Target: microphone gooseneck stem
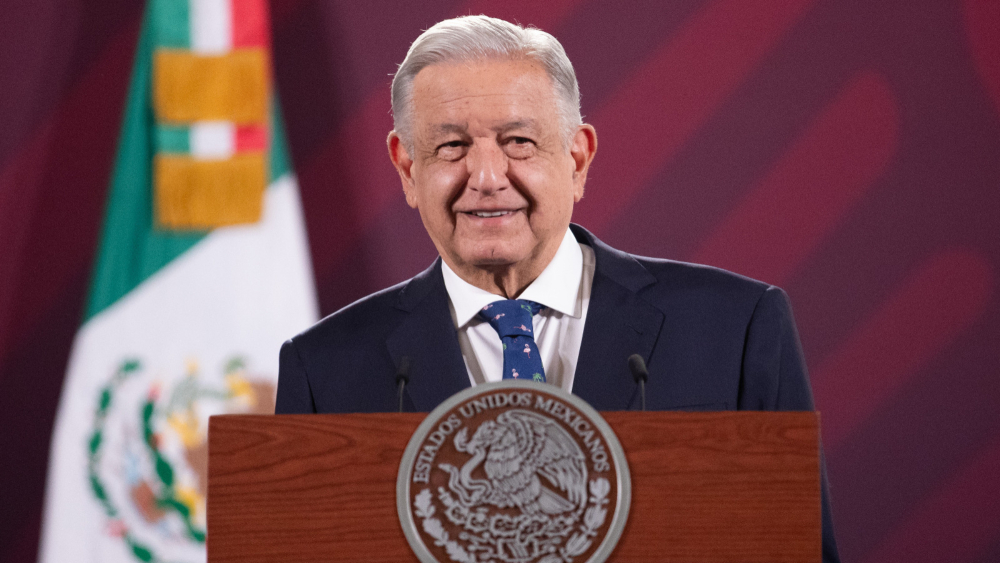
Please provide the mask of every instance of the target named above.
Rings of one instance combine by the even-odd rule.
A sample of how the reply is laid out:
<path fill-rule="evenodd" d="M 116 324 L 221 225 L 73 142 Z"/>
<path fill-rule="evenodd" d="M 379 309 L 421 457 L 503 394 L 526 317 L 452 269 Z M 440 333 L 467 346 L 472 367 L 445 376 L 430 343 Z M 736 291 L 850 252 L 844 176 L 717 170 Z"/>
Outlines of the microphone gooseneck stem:
<path fill-rule="evenodd" d="M 628 367 L 634 379 L 639 387 L 640 397 L 640 404 L 642 412 L 646 410 L 646 403 L 645 384 L 648 379 L 648 371 L 646 367 L 644 359 L 638 354 L 632 354 L 628 359 Z"/>
<path fill-rule="evenodd" d="M 396 373 L 396 379 L 398 391 L 398 412 L 401 413 L 404 411 L 404 392 L 405 386 L 408 382 L 408 375 L 410 364 L 410 360 L 408 356 L 402 357 Z"/>
<path fill-rule="evenodd" d="M 640 397 L 641 411 L 646 412 L 646 404 L 645 383 L 644 379 L 639 381 Z"/>
<path fill-rule="evenodd" d="M 403 412 L 403 401 L 404 395 L 405 379 L 401 378 L 398 381 L 398 412 L 401 413 Z"/>

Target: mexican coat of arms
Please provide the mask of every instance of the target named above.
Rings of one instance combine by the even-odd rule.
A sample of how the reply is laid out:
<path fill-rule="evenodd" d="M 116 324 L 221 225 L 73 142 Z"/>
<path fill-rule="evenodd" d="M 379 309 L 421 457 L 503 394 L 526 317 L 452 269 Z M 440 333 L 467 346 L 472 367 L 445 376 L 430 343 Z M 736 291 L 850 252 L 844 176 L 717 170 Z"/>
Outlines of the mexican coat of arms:
<path fill-rule="evenodd" d="M 422 562 L 562 563 L 603 561 L 612 551 L 623 528 L 628 511 L 630 488 L 628 468 L 620 445 L 604 420 L 585 402 L 553 386 L 512 380 L 478 386 L 455 395 L 430 414 L 414 435 L 404 455 L 397 484 L 397 506 L 406 537 Z"/>

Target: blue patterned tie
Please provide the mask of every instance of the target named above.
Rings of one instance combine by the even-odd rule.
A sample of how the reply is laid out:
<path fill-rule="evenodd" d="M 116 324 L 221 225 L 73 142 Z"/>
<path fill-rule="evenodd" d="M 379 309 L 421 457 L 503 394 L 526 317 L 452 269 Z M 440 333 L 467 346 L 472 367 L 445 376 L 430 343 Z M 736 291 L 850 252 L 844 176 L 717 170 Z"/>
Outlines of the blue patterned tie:
<path fill-rule="evenodd" d="M 544 370 L 539 352 L 534 339 L 532 317 L 544 307 L 536 302 L 521 300 L 500 300 L 487 305 L 478 314 L 496 330 L 502 342 L 504 363 L 502 379 L 519 379 L 545 382 Z"/>

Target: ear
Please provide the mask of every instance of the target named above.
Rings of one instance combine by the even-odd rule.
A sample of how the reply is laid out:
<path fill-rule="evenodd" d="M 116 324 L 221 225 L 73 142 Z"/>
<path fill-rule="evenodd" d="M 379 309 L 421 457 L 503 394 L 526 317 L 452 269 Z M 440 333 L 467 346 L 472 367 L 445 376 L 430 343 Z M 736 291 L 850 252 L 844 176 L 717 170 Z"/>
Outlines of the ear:
<path fill-rule="evenodd" d="M 412 174 L 413 160 L 411 156 L 408 152 L 399 134 L 394 130 L 389 133 L 387 140 L 387 146 L 390 158 L 400 177 L 407 204 L 412 208 L 416 209 L 417 205 L 416 194 L 414 188 L 414 183 Z"/>
<path fill-rule="evenodd" d="M 571 141 L 570 154 L 573 159 L 574 165 L 573 179 L 574 185 L 574 196 L 576 203 L 582 199 L 587 176 L 587 172 L 597 150 L 597 137 L 595 128 L 588 124 L 582 124 L 577 129 Z"/>

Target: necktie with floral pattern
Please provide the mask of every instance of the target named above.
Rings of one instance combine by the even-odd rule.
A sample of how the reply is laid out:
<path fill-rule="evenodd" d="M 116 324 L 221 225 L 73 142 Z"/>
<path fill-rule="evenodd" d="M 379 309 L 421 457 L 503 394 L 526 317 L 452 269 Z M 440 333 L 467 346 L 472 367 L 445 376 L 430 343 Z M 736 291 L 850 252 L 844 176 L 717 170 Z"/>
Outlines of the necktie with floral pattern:
<path fill-rule="evenodd" d="M 544 307 L 540 304 L 524 300 L 499 300 L 486 306 L 477 314 L 486 321 L 497 331 L 502 343 L 504 363 L 502 379 L 510 379 L 531 380 L 545 382 L 544 370 L 539 352 L 534 338 L 532 317 Z"/>

